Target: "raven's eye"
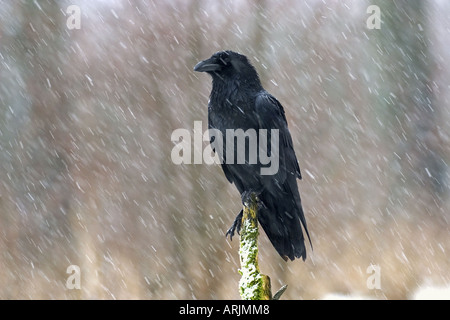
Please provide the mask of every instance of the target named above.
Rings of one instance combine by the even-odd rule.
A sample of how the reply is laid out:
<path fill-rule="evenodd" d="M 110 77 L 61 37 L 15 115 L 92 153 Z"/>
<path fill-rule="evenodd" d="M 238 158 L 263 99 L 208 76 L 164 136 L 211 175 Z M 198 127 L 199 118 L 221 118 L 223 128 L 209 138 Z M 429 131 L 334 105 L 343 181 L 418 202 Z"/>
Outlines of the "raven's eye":
<path fill-rule="evenodd" d="M 229 54 L 225 53 L 222 53 L 218 58 L 219 61 L 225 66 L 226 66 L 230 63 L 230 59 Z"/>

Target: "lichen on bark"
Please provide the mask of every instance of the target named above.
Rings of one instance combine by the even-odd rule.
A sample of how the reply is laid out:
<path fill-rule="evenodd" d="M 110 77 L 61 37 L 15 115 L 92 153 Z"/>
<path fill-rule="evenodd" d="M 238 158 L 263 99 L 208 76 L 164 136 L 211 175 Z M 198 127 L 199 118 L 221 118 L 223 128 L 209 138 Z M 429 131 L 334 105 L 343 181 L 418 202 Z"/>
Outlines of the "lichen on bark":
<path fill-rule="evenodd" d="M 258 263 L 258 236 L 259 236 L 257 215 L 258 207 L 256 194 L 252 193 L 249 197 L 248 202 L 244 200 L 244 205 L 243 212 L 240 235 L 240 248 L 239 252 L 241 265 L 240 272 L 242 276 L 239 283 L 239 287 L 241 298 L 245 300 L 271 300 L 270 279 L 267 275 L 260 274 Z"/>

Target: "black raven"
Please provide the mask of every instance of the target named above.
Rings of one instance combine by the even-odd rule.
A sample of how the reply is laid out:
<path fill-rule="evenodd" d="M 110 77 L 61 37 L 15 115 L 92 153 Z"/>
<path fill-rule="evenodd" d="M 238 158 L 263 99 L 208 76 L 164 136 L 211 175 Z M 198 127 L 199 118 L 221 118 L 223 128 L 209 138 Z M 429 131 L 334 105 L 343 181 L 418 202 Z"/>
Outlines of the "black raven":
<path fill-rule="evenodd" d="M 263 229 L 277 251 L 284 260 L 299 258 L 306 259 L 306 252 L 301 224 L 304 228 L 312 246 L 302 207 L 296 179 L 301 179 L 300 170 L 294 150 L 283 107 L 279 102 L 262 87 L 259 77 L 255 69 L 244 55 L 231 51 L 216 52 L 211 58 L 200 62 L 194 67 L 194 71 L 206 72 L 212 76 L 212 89 L 208 106 L 208 125 L 209 129 L 219 130 L 224 138 L 227 130 L 239 130 L 246 131 L 252 129 L 257 133 L 257 143 L 261 144 L 262 138 L 260 128 L 271 132 L 274 128 L 278 134 L 278 144 L 274 150 L 271 142 L 276 136 L 270 133 L 266 135 L 266 149 L 267 155 L 278 149 L 278 170 L 271 174 L 261 175 L 261 169 L 268 166 L 266 161 L 263 165 L 260 153 L 255 161 L 249 161 L 250 152 L 249 139 L 250 135 L 245 136 L 245 161 L 240 163 L 236 161 L 238 147 L 233 140 L 234 154 L 234 159 L 227 158 L 226 146 L 232 143 L 225 138 L 220 146 L 224 149 L 219 153 L 223 171 L 227 179 L 236 186 L 241 195 L 243 203 L 248 195 L 253 192 L 257 194 L 259 202 L 258 219 Z M 239 234 L 242 215 L 242 209 L 227 233 L 232 238 L 236 229 Z M 218 145 L 214 143 L 214 136 L 211 140 L 211 145 L 216 153 Z"/>

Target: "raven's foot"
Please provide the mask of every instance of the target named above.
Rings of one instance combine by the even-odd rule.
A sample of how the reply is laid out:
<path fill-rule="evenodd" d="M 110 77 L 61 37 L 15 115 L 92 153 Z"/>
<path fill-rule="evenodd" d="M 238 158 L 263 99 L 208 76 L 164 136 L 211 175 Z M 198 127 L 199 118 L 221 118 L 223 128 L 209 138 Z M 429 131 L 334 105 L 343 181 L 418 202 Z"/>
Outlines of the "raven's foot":
<path fill-rule="evenodd" d="M 263 202 L 260 197 L 261 193 L 261 191 L 251 190 L 247 190 L 249 191 L 244 191 L 241 195 L 242 204 L 248 207 L 252 201 L 252 194 L 255 194 L 256 198 L 257 208 L 258 210 L 267 208 Z"/>
<path fill-rule="evenodd" d="M 241 225 L 242 220 L 243 212 L 242 209 L 235 219 L 232 225 L 228 230 L 226 233 L 226 238 L 229 234 L 230 238 L 230 241 L 232 241 L 232 237 L 234 236 L 236 230 L 239 235 L 240 231 Z"/>
<path fill-rule="evenodd" d="M 242 203 L 247 206 L 251 203 L 252 199 L 252 194 L 255 194 L 257 203 L 258 202 L 260 202 L 259 200 L 259 196 L 261 193 L 260 191 L 252 190 L 247 190 L 242 192 L 241 197 Z"/>

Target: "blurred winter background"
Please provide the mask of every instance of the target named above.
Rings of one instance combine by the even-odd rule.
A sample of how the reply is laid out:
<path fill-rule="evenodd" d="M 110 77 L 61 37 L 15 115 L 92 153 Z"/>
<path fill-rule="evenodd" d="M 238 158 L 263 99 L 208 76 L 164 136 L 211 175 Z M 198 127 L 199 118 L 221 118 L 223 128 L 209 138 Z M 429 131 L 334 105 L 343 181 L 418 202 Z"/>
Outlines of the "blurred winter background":
<path fill-rule="evenodd" d="M 0 299 L 26 298 L 89 299 L 239 299 L 238 289 L 239 273 L 238 240 L 229 241 L 223 236 L 241 207 L 239 194 L 225 178 L 219 165 L 174 165 L 171 160 L 171 133 L 177 127 L 192 130 L 194 121 L 202 121 L 206 131 L 208 97 L 211 85 L 209 76 L 192 72 L 195 63 L 224 48 L 246 53 L 260 73 L 264 86 L 283 103 L 303 176 L 299 186 L 314 247 L 306 261 L 283 262 L 263 234 L 260 238 L 260 270 L 271 277 L 274 290 L 288 283 L 284 299 L 317 299 L 347 295 L 380 299 L 413 299 L 421 288 L 442 290 L 450 285 L 450 209 L 450 104 L 450 1 L 370 1 L 292 0 L 270 1 L 37 1 L 2 1 L 0 13 Z M 68 266 L 77 264 L 81 271 L 81 290 L 66 288 Z M 80 7 L 80 29 L 68 29 L 66 9 L 72 4 Z M 378 5 L 381 12 L 381 29 L 368 29 L 369 5 Z M 379 267 L 380 288 L 369 286 L 372 266 Z"/>

